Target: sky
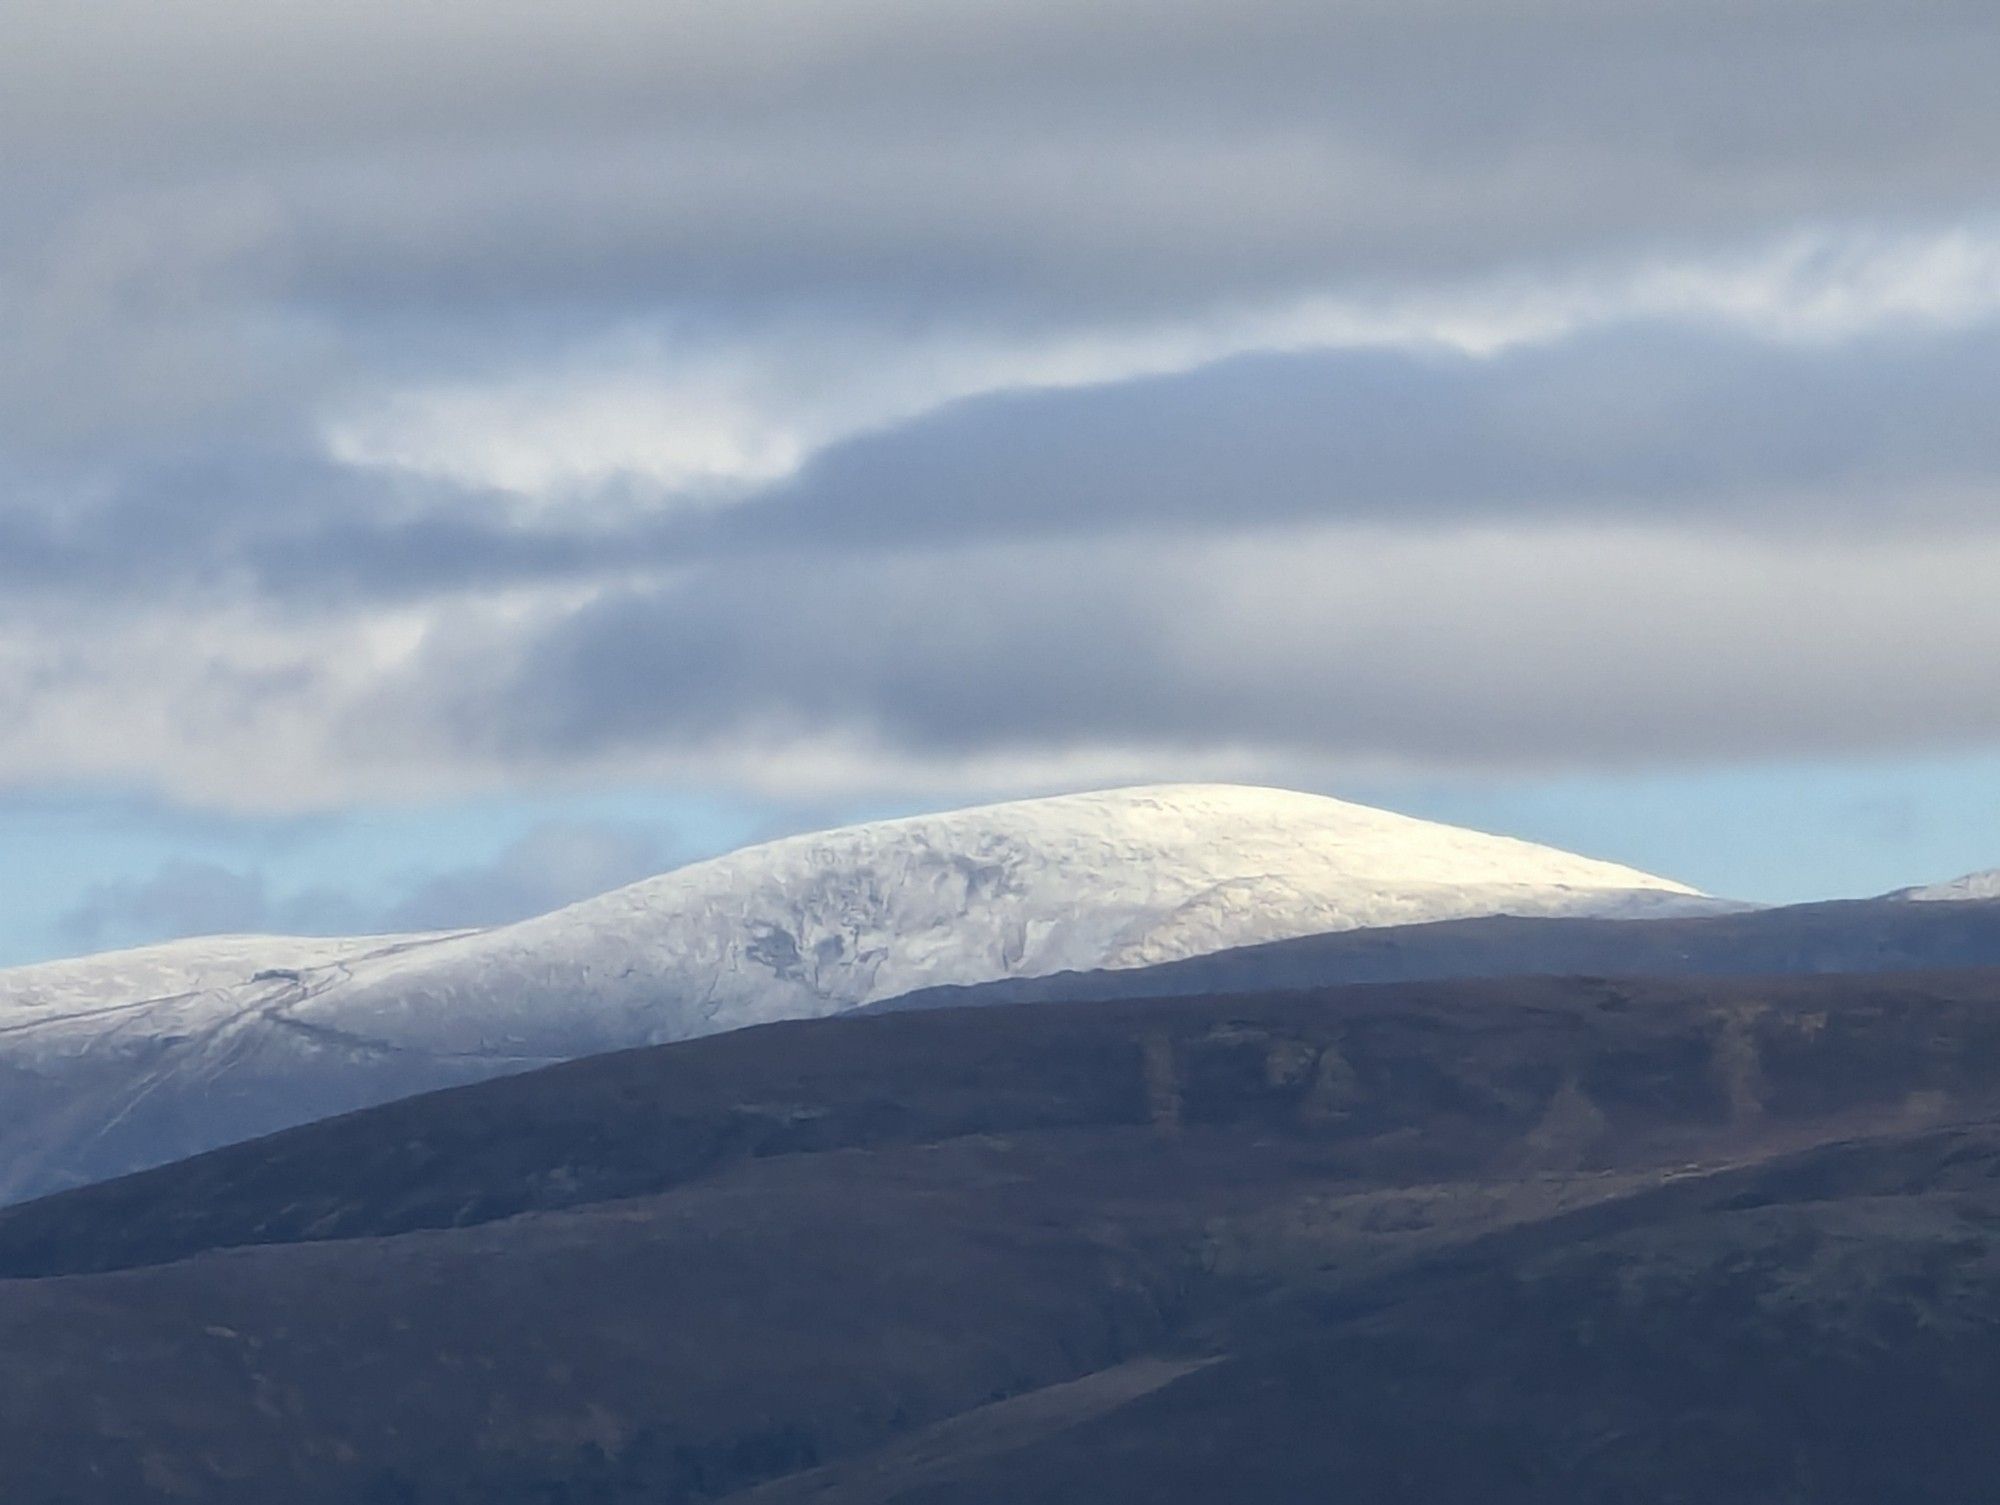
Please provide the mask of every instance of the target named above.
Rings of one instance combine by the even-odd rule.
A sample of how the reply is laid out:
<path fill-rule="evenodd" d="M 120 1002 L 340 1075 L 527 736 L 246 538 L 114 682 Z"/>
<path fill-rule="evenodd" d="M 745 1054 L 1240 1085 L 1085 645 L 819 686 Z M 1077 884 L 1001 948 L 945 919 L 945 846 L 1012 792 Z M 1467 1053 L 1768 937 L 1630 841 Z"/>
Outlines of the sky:
<path fill-rule="evenodd" d="M 575 0 L 278 0 L 16 0 L 0 71 L 0 964 L 214 930 L 346 931 L 498 923 L 748 841 L 843 821 L 1117 783 L 1224 778 L 1305 788 L 1561 845 L 1757 901 L 1860 895 L 2000 864 L 2000 90 L 2000 11 L 1985 3 L 1854 0 L 929 0 Z"/>

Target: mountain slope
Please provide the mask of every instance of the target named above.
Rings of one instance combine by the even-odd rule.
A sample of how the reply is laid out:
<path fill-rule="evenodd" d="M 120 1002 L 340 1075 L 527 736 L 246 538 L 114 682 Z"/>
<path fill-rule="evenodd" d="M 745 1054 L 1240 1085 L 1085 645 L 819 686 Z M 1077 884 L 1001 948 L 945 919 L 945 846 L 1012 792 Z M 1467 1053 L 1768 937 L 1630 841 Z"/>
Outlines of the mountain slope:
<path fill-rule="evenodd" d="M 792 1021 L 665 1046 L 622 1051 L 382 1105 L 0 1211 L 0 1277 L 109 1271 L 249 1244 L 366 1238 L 479 1224 L 662 1193 L 754 1162 L 1083 1130 L 1235 1128 L 1340 1147 L 1341 1174 L 1479 1177 L 1510 1167 L 1614 1169 L 1669 1162 L 1700 1145 L 1717 1156 L 1867 1128 L 1920 1126 L 2000 1108 L 2000 968 L 1951 973 L 1790 979 L 1487 979 L 1111 1002 L 1092 1008 L 1039 1004 Z"/>
<path fill-rule="evenodd" d="M 75 1184 L 396 1096 L 615 1048 L 687 1038 L 771 1020 L 830 1014 L 927 985 L 969 983 L 1079 968 L 1127 968 L 1285 936 L 1478 914 L 1667 914 L 1712 909 L 1717 902 L 1636 870 L 1322 798 L 1270 790 L 1194 785 L 1108 791 L 885 822 L 775 842 L 703 862 L 521 924 L 480 932 L 335 942 L 208 941 L 0 974 L 0 1201 Z"/>
<path fill-rule="evenodd" d="M 1066 1008 L 1030 1006 L 797 1022 L 592 1060 L 395 1104 L 0 1213 L 0 1481 L 10 1502 L 314 1502 L 955 1505 L 1034 1499 L 1290 1505 L 1350 1494 L 1373 1500 L 1954 1502 L 1987 1497 L 2000 1443 L 1984 1421 L 2000 1339 L 2000 974 L 1737 981 L 1490 981 Z"/>
<path fill-rule="evenodd" d="M 2000 902 L 1980 899 L 1918 903 L 1892 897 L 1635 920 L 1583 917 L 1497 916 L 1313 935 L 1224 950 L 1143 968 L 1053 974 L 926 989 L 867 1007 L 878 1012 L 1055 1000 L 1082 1002 L 1455 978 L 1549 976 L 1729 976 L 1868 973 L 2000 966 Z"/>
<path fill-rule="evenodd" d="M 1968 874 L 1944 883 L 1901 889 L 1886 897 L 1907 902 L 1956 902 L 2000 899 L 2000 869 L 1990 869 Z"/>

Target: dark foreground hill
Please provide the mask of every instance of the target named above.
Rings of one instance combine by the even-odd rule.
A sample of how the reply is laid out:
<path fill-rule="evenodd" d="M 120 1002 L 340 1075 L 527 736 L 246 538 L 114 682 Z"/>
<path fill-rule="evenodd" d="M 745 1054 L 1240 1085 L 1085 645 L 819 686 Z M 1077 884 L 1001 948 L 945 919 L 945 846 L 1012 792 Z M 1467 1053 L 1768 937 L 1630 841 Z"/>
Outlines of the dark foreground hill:
<path fill-rule="evenodd" d="M 869 1006 L 873 1012 L 1040 1001 L 1095 1001 L 1482 977 L 1624 975 L 1701 977 L 1841 974 L 2000 967 L 2000 901 L 1913 902 L 1890 897 L 1647 919 L 1499 916 L 1342 931 L 1233 948 L 1146 967 L 1060 974 L 927 989 Z"/>
<path fill-rule="evenodd" d="M 2000 973 L 1746 981 L 1545 980 L 1425 984 L 1227 998 L 910 1013 L 782 1026 L 594 1060 L 391 1105 L 0 1213 L 0 1498 L 13 1502 L 883 1502 L 1704 1501 L 1983 1501 L 2000 1464 L 1989 1395 L 2000 1361 Z"/>

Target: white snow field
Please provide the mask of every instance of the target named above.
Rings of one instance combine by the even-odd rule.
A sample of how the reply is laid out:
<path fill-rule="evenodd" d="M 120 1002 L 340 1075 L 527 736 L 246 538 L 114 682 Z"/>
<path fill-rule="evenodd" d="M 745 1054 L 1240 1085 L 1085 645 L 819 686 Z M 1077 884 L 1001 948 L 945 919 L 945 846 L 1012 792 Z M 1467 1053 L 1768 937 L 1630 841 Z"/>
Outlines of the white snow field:
<path fill-rule="evenodd" d="M 1238 786 L 1174 785 L 1065 796 L 857 826 L 749 847 L 512 926 L 437 935 L 346 939 L 208 938 L 0 972 L 0 1201 L 17 1200 L 402 1095 L 616 1048 L 671 1041 L 768 1021 L 830 1014 L 920 988 L 1079 969 L 1131 967 L 1309 933 L 1493 914 L 1637 916 L 1707 911 L 1721 902 L 1630 868 L 1307 794 Z"/>

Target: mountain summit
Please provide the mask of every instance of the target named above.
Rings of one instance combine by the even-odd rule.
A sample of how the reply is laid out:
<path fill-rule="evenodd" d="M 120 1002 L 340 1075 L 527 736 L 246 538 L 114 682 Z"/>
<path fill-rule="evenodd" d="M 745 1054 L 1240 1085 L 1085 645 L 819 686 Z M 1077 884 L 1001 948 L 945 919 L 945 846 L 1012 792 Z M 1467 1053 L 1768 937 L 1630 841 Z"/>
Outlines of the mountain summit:
<path fill-rule="evenodd" d="M 2000 899 L 2000 867 L 1971 873 L 1946 882 L 1900 889 L 1886 896 L 1891 899 L 1910 902 L 1976 902 Z"/>
<path fill-rule="evenodd" d="M 391 1097 L 610 1049 L 671 1041 L 773 1020 L 830 1014 L 927 986 L 1156 963 L 1311 933 L 1486 915 L 1651 915 L 1705 910 L 1717 901 L 1636 870 L 1317 796 L 1227 785 L 1169 785 L 1063 796 L 855 826 L 746 848 L 517 924 L 476 932 L 351 940 L 208 939 L 0 973 L 0 1200 L 103 1176 Z"/>

